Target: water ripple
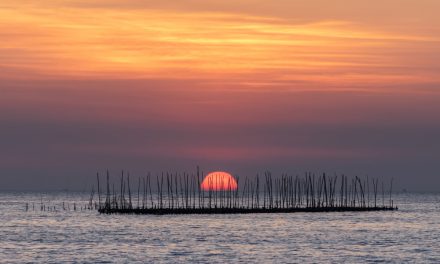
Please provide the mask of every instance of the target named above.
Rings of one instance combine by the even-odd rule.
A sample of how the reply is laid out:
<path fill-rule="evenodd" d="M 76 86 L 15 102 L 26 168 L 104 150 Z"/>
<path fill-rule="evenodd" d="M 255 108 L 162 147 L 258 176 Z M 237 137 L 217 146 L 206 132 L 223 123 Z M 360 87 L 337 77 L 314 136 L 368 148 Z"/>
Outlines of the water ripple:
<path fill-rule="evenodd" d="M 166 216 L 100 215 L 94 211 L 62 211 L 39 211 L 39 201 L 45 195 L 36 193 L 21 194 L 7 193 L 0 193 L 0 262 L 11 263 L 157 263 L 179 263 L 183 262 L 200 263 L 315 263 L 320 262 L 329 263 L 372 263 L 385 262 L 436 263 L 440 262 L 440 254 L 438 248 L 440 237 L 438 233 L 440 226 L 439 195 L 399 195 L 395 200 L 401 209 L 396 212 L 334 213 L 310 214 L 305 213 L 291 214 L 230 215 L 170 215 Z M 50 194 L 48 199 L 53 207 L 64 203 L 87 202 L 87 194 Z M 35 211 L 25 212 L 23 205 L 28 202 L 34 202 Z"/>

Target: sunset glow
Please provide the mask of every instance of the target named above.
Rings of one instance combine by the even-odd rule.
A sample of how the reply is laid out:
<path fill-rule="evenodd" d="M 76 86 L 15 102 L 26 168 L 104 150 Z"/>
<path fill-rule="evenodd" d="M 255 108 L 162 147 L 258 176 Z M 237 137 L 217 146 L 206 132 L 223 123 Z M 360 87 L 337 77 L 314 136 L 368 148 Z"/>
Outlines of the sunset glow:
<path fill-rule="evenodd" d="M 0 0 L 0 210 L 2 259 L 17 263 L 52 262 L 228 263 L 235 262 L 260 263 L 360 263 L 374 261 L 388 263 L 428 263 L 440 260 L 436 247 L 440 242 L 434 231 L 440 215 L 440 0 L 56 0 Z"/>
<path fill-rule="evenodd" d="M 74 178 L 89 170 L 111 166 L 139 171 L 190 171 L 197 164 L 207 170 L 227 168 L 242 176 L 271 168 L 305 171 L 316 169 L 348 173 L 347 166 L 356 174 L 383 174 L 383 169 L 409 179 L 423 169 L 436 166 L 440 148 L 438 115 L 440 108 L 440 0 L 375 0 L 369 1 L 329 0 L 237 0 L 233 1 L 205 0 L 154 1 L 148 0 L 28 0 L 0 1 L 0 147 L 0 168 L 4 168 L 8 189 L 24 182 L 34 187 L 31 177 L 49 177 L 44 181 L 56 185 L 65 181 L 54 179 L 69 171 Z M 397 161 L 407 167 L 396 170 Z"/>
<path fill-rule="evenodd" d="M 213 190 L 214 191 L 223 191 L 221 190 L 229 191 L 236 190 L 237 188 L 237 182 L 235 178 L 230 174 L 225 172 L 215 171 L 217 172 L 212 172 L 207 175 L 203 180 L 201 184 L 201 186 L 202 190 L 207 191 Z"/>
<path fill-rule="evenodd" d="M 132 78 L 202 79 L 222 83 L 226 80 L 245 85 L 279 88 L 293 82 L 307 82 L 325 85 L 351 85 L 361 82 L 375 83 L 416 82 L 430 83 L 439 78 L 434 72 L 421 72 L 414 68 L 428 61 L 418 61 L 414 56 L 437 49 L 440 38 L 420 34 L 416 32 L 394 32 L 378 27 L 341 20 L 318 19 L 314 21 L 295 21 L 287 18 L 255 14 L 241 14 L 237 12 L 185 12 L 173 9 L 126 8 L 118 9 L 96 3 L 98 8 L 87 8 L 87 4 L 73 4 L 69 1 L 45 1 L 39 5 L 25 4 L 15 1 L 0 10 L 0 30 L 3 36 L 0 46 L 0 53 L 3 57 L 0 62 L 3 78 L 25 78 L 50 79 L 70 78 L 77 79 Z"/>

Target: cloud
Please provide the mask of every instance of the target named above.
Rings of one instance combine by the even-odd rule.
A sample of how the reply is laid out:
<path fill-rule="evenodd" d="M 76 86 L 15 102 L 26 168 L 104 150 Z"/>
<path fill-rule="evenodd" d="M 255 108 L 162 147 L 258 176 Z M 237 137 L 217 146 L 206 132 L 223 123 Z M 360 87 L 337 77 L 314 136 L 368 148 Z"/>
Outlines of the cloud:
<path fill-rule="evenodd" d="M 319 20 L 312 22 L 295 22 L 281 18 L 221 12 L 199 12 L 147 9 L 120 9 L 102 7 L 98 13 L 93 8 L 64 6 L 54 9 L 39 8 L 35 6 L 18 6 L 0 9 L 1 24 L 0 67 L 5 69 L 0 78 L 54 78 L 95 79 L 118 78 L 122 79 L 141 78 L 196 79 L 244 81 L 277 83 L 284 80 L 326 84 L 335 83 L 349 85 L 361 82 L 380 83 L 410 82 L 415 83 L 438 82 L 434 74 L 420 69 L 428 64 L 437 69 L 439 63 L 425 55 L 437 46 L 438 40 L 431 37 L 410 35 L 397 32 L 387 32 L 354 24 L 348 21 L 330 20 Z"/>

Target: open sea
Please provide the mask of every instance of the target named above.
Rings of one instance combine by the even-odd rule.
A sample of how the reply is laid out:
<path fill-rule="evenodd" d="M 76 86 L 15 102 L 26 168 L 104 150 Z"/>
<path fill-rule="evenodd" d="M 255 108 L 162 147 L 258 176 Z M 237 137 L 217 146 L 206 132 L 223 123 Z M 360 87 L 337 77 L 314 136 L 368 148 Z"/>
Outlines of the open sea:
<path fill-rule="evenodd" d="M 224 215 L 170 215 L 160 216 L 138 215 L 102 215 L 95 211 L 82 209 L 89 198 L 89 193 L 56 192 L 50 193 L 38 193 L 0 192 L 0 263 L 214 263 L 374 263 L 378 262 L 395 263 L 440 263 L 440 194 L 394 194 L 394 204 L 399 207 L 399 211 L 379 212 L 264 214 Z M 41 211 L 41 200 L 47 206 L 56 206 L 56 210 L 48 211 Z M 61 209 L 63 201 L 66 210 Z M 77 209 L 73 210 L 74 202 Z M 26 212 L 26 202 L 29 206 Z"/>

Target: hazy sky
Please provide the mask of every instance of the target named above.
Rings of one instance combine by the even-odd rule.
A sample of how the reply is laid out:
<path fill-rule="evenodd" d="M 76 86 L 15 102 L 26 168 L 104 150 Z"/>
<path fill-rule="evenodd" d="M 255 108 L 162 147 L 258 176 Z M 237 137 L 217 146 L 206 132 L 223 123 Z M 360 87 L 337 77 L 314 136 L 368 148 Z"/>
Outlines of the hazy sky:
<path fill-rule="evenodd" d="M 10 1 L 0 0 L 0 189 L 88 189 L 97 171 L 108 169 L 115 174 L 124 169 L 141 176 L 148 171 L 191 171 L 199 164 L 204 171 L 222 170 L 241 175 L 252 175 L 265 171 L 300 173 L 307 171 L 394 178 L 399 189 L 440 191 L 440 21 L 438 0 L 375 0 L 369 1 L 329 0 L 241 0 L 231 1 L 183 0 L 177 1 L 105 0 L 24 0 Z"/>

